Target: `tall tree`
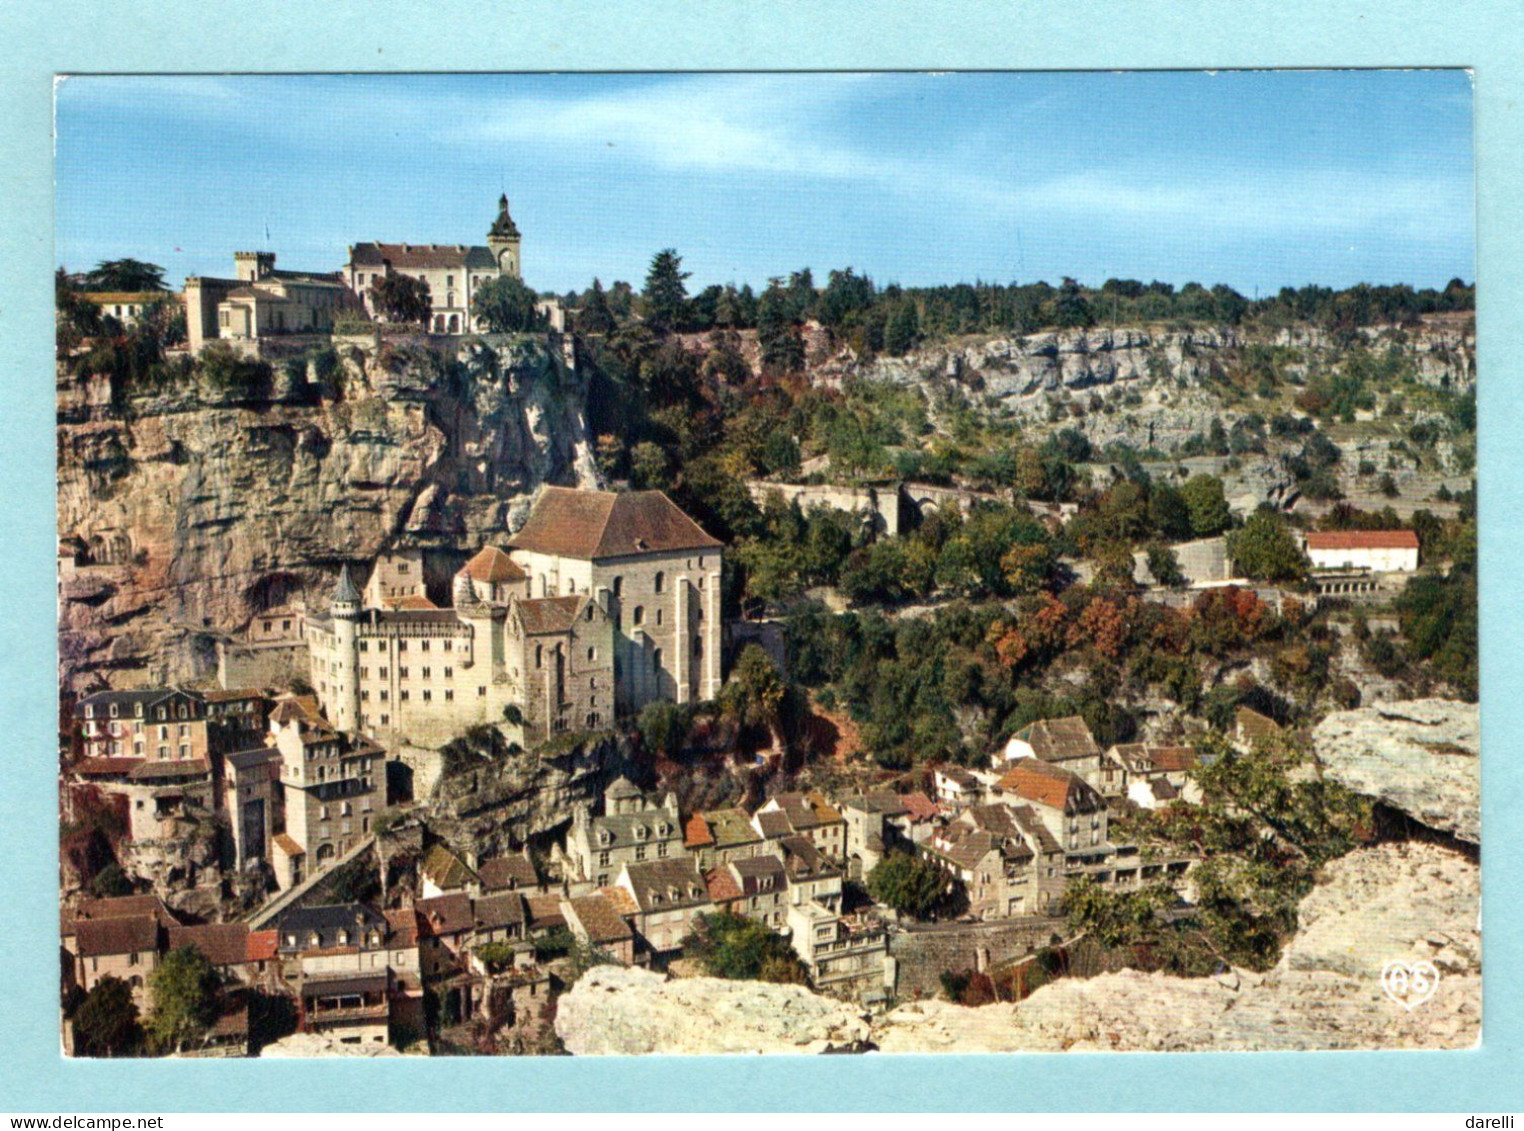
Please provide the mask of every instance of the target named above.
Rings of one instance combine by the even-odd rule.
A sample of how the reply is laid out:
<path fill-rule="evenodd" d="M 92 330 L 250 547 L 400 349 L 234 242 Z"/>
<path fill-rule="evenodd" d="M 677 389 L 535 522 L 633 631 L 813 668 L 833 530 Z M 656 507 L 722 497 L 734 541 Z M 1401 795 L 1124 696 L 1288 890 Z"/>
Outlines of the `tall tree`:
<path fill-rule="evenodd" d="M 682 260 L 675 248 L 667 248 L 657 253 L 652 259 L 645 283 L 643 294 L 646 306 L 646 321 L 654 329 L 664 332 L 673 330 L 685 324 L 688 298 L 685 283 L 690 273 L 682 271 Z"/>
<path fill-rule="evenodd" d="M 129 258 L 102 262 L 87 276 L 86 289 L 93 291 L 139 292 L 167 290 L 164 281 L 164 268 L 158 265 Z"/>
<path fill-rule="evenodd" d="M 218 975 L 205 956 L 191 947 L 181 947 L 170 952 L 148 978 L 153 1004 L 147 1026 L 148 1035 L 155 1047 L 165 1052 L 180 1051 L 202 1038 L 217 1017 L 221 996 Z"/>
<path fill-rule="evenodd" d="M 1199 537 L 1210 537 L 1221 533 L 1227 529 L 1231 522 L 1231 514 L 1225 496 L 1222 481 L 1216 477 L 1202 473 L 1194 476 L 1186 482 L 1181 492 L 1190 516 L 1192 532 Z"/>
<path fill-rule="evenodd" d="M 771 285 L 761 298 L 757 310 L 757 330 L 763 368 L 769 372 L 777 374 L 796 373 L 803 369 L 804 349 L 798 330 L 789 315 L 786 292 L 779 285 Z"/>
<path fill-rule="evenodd" d="M 73 1019 L 78 1055 L 93 1057 L 110 1057 L 123 1055 L 133 1050 L 141 1038 L 138 1010 L 128 983 L 108 974 L 98 981 L 75 1012 Z"/>
<path fill-rule="evenodd" d="M 612 332 L 617 323 L 600 280 L 595 277 L 592 286 L 582 299 L 581 307 L 576 316 L 576 329 L 582 334 L 606 334 Z"/>
<path fill-rule="evenodd" d="M 389 323 L 426 325 L 432 312 L 432 296 L 426 280 L 402 274 L 389 274 L 377 278 L 371 285 L 370 290 L 375 307 Z"/>
<path fill-rule="evenodd" d="M 1271 581 L 1296 580 L 1305 575 L 1308 564 L 1295 538 L 1282 517 L 1273 511 L 1260 509 L 1250 516 L 1242 529 L 1230 533 L 1227 542 L 1228 554 L 1237 572 L 1251 579 Z"/>
<path fill-rule="evenodd" d="M 915 346 L 920 337 L 920 325 L 917 307 L 913 299 L 905 298 L 898 303 L 886 326 L 884 343 L 886 351 L 893 356 L 902 356 Z"/>
<path fill-rule="evenodd" d="M 514 333 L 532 330 L 542 322 L 536 309 L 537 295 L 517 277 L 505 275 L 490 280 L 478 288 L 472 302 L 472 311 L 492 333 Z"/>

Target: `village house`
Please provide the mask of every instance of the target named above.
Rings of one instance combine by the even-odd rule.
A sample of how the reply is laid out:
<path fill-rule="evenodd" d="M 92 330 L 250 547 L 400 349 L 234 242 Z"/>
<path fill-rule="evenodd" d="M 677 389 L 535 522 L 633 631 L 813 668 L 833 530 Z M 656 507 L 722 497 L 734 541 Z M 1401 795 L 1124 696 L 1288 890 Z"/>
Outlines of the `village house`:
<path fill-rule="evenodd" d="M 822 993 L 872 1004 L 887 998 L 886 960 L 888 956 L 888 932 L 886 923 L 871 912 L 846 915 L 814 900 L 788 906 L 786 917 L 790 943 L 809 973 L 812 984 Z"/>
<path fill-rule="evenodd" d="M 278 885 L 283 889 L 301 881 L 302 876 L 326 870 L 372 836 L 374 815 L 385 805 L 385 751 L 373 741 L 337 732 L 296 699 L 285 698 L 271 715 L 271 734 L 282 759 L 279 775 L 283 827 L 274 838 L 273 863 Z"/>
<path fill-rule="evenodd" d="M 1191 774 L 1199 763 L 1195 750 L 1188 746 L 1141 743 L 1116 744 L 1108 750 L 1097 786 L 1105 797 L 1125 796 L 1143 809 L 1159 808 L 1180 800 L 1194 804 L 1200 801 L 1201 793 Z"/>
<path fill-rule="evenodd" d="M 621 911 L 624 906 L 633 909 L 633 901 L 628 902 L 628 893 L 621 890 L 604 889 L 564 900 L 562 904 L 567 926 L 578 940 L 592 948 L 608 955 L 623 965 L 632 965 L 636 958 L 634 933 Z"/>
<path fill-rule="evenodd" d="M 675 858 L 623 864 L 614 886 L 628 893 L 634 911 L 627 915 L 636 937 L 637 961 L 660 963 L 680 948 L 698 914 L 713 913 L 715 909 L 703 877 L 692 858 Z"/>
<path fill-rule="evenodd" d="M 942 804 L 956 808 L 978 803 L 983 799 L 985 786 L 970 770 L 958 766 L 944 765 L 933 769 L 933 787 L 936 800 Z"/>
<path fill-rule="evenodd" d="M 843 868 L 822 853 L 807 837 L 795 835 L 782 838 L 775 843 L 774 850 L 781 855 L 787 880 L 787 893 L 790 903 L 816 902 L 830 909 L 839 909 L 842 897 Z"/>
<path fill-rule="evenodd" d="M 780 813 L 787 822 L 786 832 L 807 837 L 825 854 L 835 860 L 845 860 L 847 851 L 847 822 L 842 813 L 818 792 L 789 792 L 779 794 L 763 804 L 754 815 L 760 823 L 758 831 L 768 840 L 784 833 L 785 826 L 775 818 L 766 817 L 771 813 Z"/>
<path fill-rule="evenodd" d="M 380 913 L 359 902 L 294 908 L 281 913 L 277 925 L 282 972 L 298 1003 L 298 1026 L 301 1031 L 330 1035 L 343 1044 L 384 1044 L 389 1040 L 391 1011 L 390 943 L 402 941 L 392 938 L 391 924 Z"/>
<path fill-rule="evenodd" d="M 620 777 L 604 791 L 602 816 L 592 816 L 586 808 L 578 808 L 574 814 L 566 845 L 567 854 L 577 873 L 577 878 L 585 887 L 608 887 L 624 865 L 679 857 L 684 854 L 683 833 L 675 793 L 646 796 L 627 779 Z"/>
<path fill-rule="evenodd" d="M 1044 763 L 1059 766 L 1086 779 L 1099 770 L 1102 753 L 1083 718 L 1078 715 L 1063 718 L 1039 720 L 1018 731 L 1008 740 L 1001 759 L 1006 766 L 1020 759 L 1035 759 Z"/>
<path fill-rule="evenodd" d="M 760 922 L 775 931 L 783 931 L 788 901 L 788 879 L 784 861 L 777 855 L 767 853 L 724 862 L 706 873 L 705 880 L 711 900 L 717 908 Z"/>
<path fill-rule="evenodd" d="M 684 847 L 686 852 L 694 856 L 700 869 L 707 870 L 734 860 L 752 856 L 764 849 L 764 839 L 748 814 L 738 806 L 693 814 L 684 825 Z"/>
<path fill-rule="evenodd" d="M 1378 573 L 1417 571 L 1420 545 L 1416 533 L 1411 530 L 1395 530 L 1375 531 L 1309 531 L 1305 536 L 1306 553 L 1315 570 L 1338 570 L 1363 569 Z"/>
<path fill-rule="evenodd" d="M 98 307 L 102 316 L 113 318 L 124 329 L 131 329 L 154 307 L 160 304 L 176 306 L 183 301 L 180 295 L 167 291 L 152 290 L 133 292 L 86 291 L 77 292 L 77 297 Z"/>
<path fill-rule="evenodd" d="M 841 805 L 846 834 L 845 845 L 848 879 L 859 880 L 866 877 L 889 852 L 897 848 L 908 851 L 912 845 L 909 833 L 908 810 L 901 796 L 885 790 L 849 797 Z"/>
<path fill-rule="evenodd" d="M 533 860 L 526 850 L 479 861 L 476 871 L 483 894 L 517 891 L 522 892 L 544 892 L 549 888 L 538 874 Z"/>
<path fill-rule="evenodd" d="M 151 1006 L 147 990 L 148 977 L 157 966 L 161 955 L 164 930 L 180 923 L 156 896 L 127 896 L 85 901 L 71 913 L 66 910 L 62 918 L 62 947 L 73 963 L 73 983 L 86 994 L 104 977 L 113 976 L 127 983 L 141 1012 Z"/>

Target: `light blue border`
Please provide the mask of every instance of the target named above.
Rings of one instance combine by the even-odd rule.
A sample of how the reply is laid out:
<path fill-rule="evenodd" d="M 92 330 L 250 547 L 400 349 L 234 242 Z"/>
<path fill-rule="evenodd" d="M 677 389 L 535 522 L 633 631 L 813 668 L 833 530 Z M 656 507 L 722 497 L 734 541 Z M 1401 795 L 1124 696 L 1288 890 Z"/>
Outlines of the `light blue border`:
<path fill-rule="evenodd" d="M 1524 64 L 1517 2 L 1280 0 L 1240 2 L 848 3 L 686 3 L 470 2 L 401 3 L 271 0 L 229 6 L 192 0 L 95 4 L 63 0 L 4 0 L 0 11 L 0 366 L 6 394 L 0 413 L 0 514 L 7 555 L 0 714 L 0 1110 L 91 1112 L 200 1110 L 863 1109 L 1507 1110 L 1523 1106 L 1519 977 L 1523 977 L 1520 840 L 1508 818 L 1520 815 L 1520 668 L 1513 624 L 1523 546 L 1516 516 L 1523 481 L 1515 399 L 1524 329 Z M 1482 628 L 1487 842 L 1485 1048 L 1468 1053 L 854 1058 L 165 1063 L 69 1063 L 58 1056 L 56 968 L 54 475 L 51 286 L 51 77 L 61 71 L 989 68 L 1082 69 L 1393 65 L 1474 67 L 1478 148 Z"/>

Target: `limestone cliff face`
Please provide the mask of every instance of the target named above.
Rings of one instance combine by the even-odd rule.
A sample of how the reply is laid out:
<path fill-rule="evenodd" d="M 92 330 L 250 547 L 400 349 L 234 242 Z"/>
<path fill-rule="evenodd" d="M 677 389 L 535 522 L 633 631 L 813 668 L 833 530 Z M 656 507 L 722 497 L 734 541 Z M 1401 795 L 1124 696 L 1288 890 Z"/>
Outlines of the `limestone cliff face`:
<path fill-rule="evenodd" d="M 535 489 L 545 482 L 590 486 L 597 480 L 584 424 L 582 380 L 560 355 L 539 341 L 501 339 L 442 355 L 419 343 L 348 342 L 329 373 L 278 366 L 272 392 L 254 403 L 218 402 L 216 395 L 190 386 L 120 404 L 98 379 L 59 376 L 59 538 L 77 537 L 86 546 L 84 564 L 60 583 L 61 678 L 73 688 L 192 678 L 208 674 L 216 636 L 238 630 L 255 611 L 294 600 L 321 606 L 342 561 L 363 564 L 398 539 L 450 556 L 501 534 L 522 516 Z"/>

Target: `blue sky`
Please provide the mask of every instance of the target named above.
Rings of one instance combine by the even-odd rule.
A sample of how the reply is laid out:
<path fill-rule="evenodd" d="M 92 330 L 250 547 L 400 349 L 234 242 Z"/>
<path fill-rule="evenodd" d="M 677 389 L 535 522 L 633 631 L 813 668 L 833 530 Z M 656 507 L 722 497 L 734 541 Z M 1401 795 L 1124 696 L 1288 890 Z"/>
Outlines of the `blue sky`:
<path fill-rule="evenodd" d="M 1288 285 L 1408 282 L 1422 287 L 1475 276 L 1471 81 L 1464 72 L 1303 72 L 72 77 L 57 85 L 57 261 L 75 270 L 125 255 L 160 263 L 177 286 L 187 274 L 230 274 L 232 251 L 270 248 L 285 267 L 336 270 L 355 241 L 481 243 L 504 190 L 523 234 L 525 279 L 541 290 L 581 289 L 595 277 L 640 281 L 655 250 L 676 246 L 698 285 L 731 281 L 756 285 L 795 269 L 853 266 L 883 283 L 1131 278 L 1228 283 L 1251 295 Z"/>

